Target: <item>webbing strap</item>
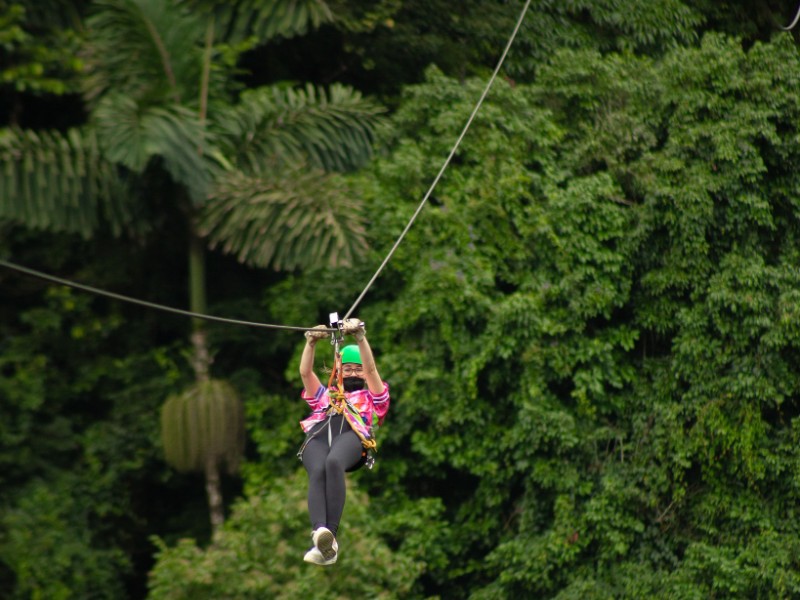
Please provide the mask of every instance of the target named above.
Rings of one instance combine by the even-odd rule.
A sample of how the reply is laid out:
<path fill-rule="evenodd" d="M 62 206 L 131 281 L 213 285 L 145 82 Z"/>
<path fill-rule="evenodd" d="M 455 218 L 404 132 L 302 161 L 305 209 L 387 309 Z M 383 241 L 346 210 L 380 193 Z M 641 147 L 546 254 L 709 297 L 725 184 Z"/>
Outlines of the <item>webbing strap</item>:
<path fill-rule="evenodd" d="M 362 445 L 365 449 L 377 452 L 377 445 L 375 440 L 366 438 L 361 432 L 357 424 L 366 428 L 366 425 L 358 412 L 347 400 L 344 390 L 341 356 L 335 351 L 334 363 L 334 367 L 329 380 L 327 392 L 329 396 L 331 409 L 344 416 L 353 430 L 361 441 Z M 329 429 L 329 446 L 331 437 L 330 428 Z M 334 388 L 334 379 L 336 379 L 336 385 Z"/>

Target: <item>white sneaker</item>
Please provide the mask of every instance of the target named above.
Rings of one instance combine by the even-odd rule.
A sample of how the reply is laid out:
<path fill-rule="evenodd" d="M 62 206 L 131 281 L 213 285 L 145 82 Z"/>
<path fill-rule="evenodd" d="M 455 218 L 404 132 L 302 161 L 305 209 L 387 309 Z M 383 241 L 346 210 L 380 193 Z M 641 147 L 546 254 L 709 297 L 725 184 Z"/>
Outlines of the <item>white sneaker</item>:
<path fill-rule="evenodd" d="M 320 565 L 325 565 L 325 558 L 316 546 L 314 546 L 306 552 L 304 556 L 304 561 L 310 563 Z"/>
<path fill-rule="evenodd" d="M 332 532 L 325 527 L 320 527 L 312 533 L 312 538 L 315 548 L 319 551 L 325 561 L 317 564 L 329 565 L 335 563 L 338 557 L 338 544 Z"/>

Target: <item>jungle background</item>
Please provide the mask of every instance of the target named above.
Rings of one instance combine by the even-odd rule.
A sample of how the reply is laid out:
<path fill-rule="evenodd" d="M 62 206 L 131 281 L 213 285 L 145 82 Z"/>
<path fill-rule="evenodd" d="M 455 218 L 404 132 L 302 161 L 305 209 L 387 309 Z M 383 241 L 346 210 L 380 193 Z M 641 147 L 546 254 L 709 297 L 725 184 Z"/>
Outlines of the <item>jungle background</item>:
<path fill-rule="evenodd" d="M 0 267 L 0 597 L 9 599 L 592 598 L 800 598 L 800 95 L 800 56 L 795 32 L 785 32 L 798 7 L 787 0 L 533 0 L 503 69 L 447 171 L 396 253 L 358 308 L 393 400 L 379 437 L 376 467 L 350 476 L 337 565 L 324 570 L 301 561 L 308 542 L 305 475 L 295 455 L 303 436 L 297 422 L 306 414 L 297 373 L 303 333 L 197 321 L 65 287 Z M 168 306 L 242 320 L 311 327 L 350 307 L 405 226 L 440 168 L 480 95 L 524 5 L 518 0 L 97 0 L 0 3 L 0 258 L 66 279 Z M 320 373 L 332 360 L 325 343 L 316 351 Z"/>

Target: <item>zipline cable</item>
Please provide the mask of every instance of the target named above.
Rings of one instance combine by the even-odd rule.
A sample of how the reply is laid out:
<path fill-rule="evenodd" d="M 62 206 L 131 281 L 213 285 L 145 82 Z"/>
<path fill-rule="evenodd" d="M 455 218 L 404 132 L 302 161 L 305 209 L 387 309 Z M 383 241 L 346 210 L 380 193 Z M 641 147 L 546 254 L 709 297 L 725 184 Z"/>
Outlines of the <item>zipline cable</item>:
<path fill-rule="evenodd" d="M 8 268 L 43 280 L 73 288 L 94 294 L 108 297 L 113 299 L 143 306 L 149 308 L 200 319 L 216 322 L 262 328 L 291 330 L 298 331 L 308 331 L 310 327 L 303 327 L 252 322 L 226 318 L 183 310 L 146 301 L 122 295 L 59 278 L 0 259 L 0 265 Z M 339 330 L 332 328 L 325 328 L 329 332 L 336 332 Z"/>
<path fill-rule="evenodd" d="M 796 15 L 794 19 L 790 25 L 786 27 L 781 27 L 783 30 L 788 31 L 792 30 L 797 24 L 800 19 L 800 7 L 798 7 L 798 10 Z"/>
<path fill-rule="evenodd" d="M 460 144 L 481 106 L 498 74 L 520 28 L 530 4 L 532 0 L 527 0 L 520 14 L 515 27 L 493 72 L 480 98 L 472 112 L 455 144 L 423 198 L 406 226 L 387 255 L 373 276 L 345 315 L 345 319 L 351 315 L 391 258 L 426 203 L 455 154 Z"/>

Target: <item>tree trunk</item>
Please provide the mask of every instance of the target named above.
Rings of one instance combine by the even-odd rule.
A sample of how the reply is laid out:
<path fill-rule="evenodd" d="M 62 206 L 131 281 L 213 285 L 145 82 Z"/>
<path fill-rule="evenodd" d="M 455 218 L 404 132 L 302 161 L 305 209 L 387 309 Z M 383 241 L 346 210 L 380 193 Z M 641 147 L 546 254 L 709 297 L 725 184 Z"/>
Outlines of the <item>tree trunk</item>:
<path fill-rule="evenodd" d="M 190 232 L 189 265 L 190 311 L 205 314 L 207 305 L 206 296 L 205 249 L 202 241 L 194 231 Z M 193 351 L 191 361 L 197 382 L 208 381 L 210 368 L 212 361 L 208 347 L 204 321 L 200 319 L 192 319 L 192 325 L 193 331 L 191 337 Z"/>
<path fill-rule="evenodd" d="M 190 310 L 199 313 L 205 313 L 207 308 L 206 291 L 205 248 L 202 238 L 201 240 L 193 228 L 190 232 L 189 253 L 189 276 Z M 204 321 L 200 319 L 193 319 L 192 323 L 195 330 L 202 329 L 204 325 Z"/>
<path fill-rule="evenodd" d="M 189 266 L 190 310 L 197 313 L 206 314 L 206 291 L 205 246 L 193 229 L 190 233 Z M 212 535 L 216 534 L 224 521 L 223 501 L 220 482 L 219 467 L 217 457 L 206 449 L 205 470 L 206 487 Z M 208 381 L 212 360 L 208 347 L 205 323 L 200 319 L 193 319 L 191 341 L 193 350 L 191 361 L 196 380 L 200 382 Z"/>
<path fill-rule="evenodd" d="M 219 470 L 216 457 L 209 455 L 206 458 L 205 476 L 206 482 L 206 491 L 208 500 L 209 508 L 210 521 L 212 529 L 212 537 L 216 537 L 217 533 L 224 522 L 224 518 L 223 501 L 221 491 Z"/>

